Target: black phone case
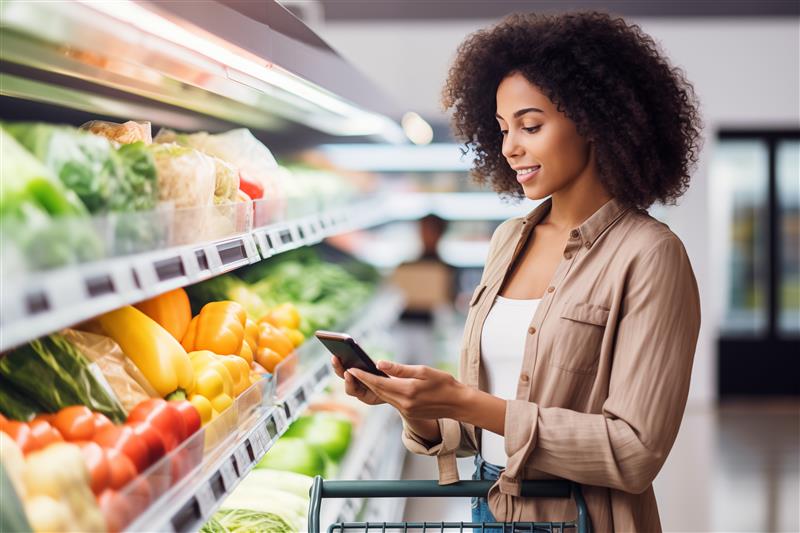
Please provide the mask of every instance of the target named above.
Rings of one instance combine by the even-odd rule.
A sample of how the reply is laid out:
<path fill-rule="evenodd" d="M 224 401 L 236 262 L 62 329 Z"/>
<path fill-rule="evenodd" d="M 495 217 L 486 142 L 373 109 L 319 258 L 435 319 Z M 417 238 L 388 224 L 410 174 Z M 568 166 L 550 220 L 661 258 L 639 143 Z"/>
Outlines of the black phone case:
<path fill-rule="evenodd" d="M 386 374 L 378 369 L 373 361 L 364 351 L 352 338 L 344 339 L 338 339 L 326 338 L 317 336 L 318 340 L 323 343 L 329 351 L 340 359 L 345 369 L 356 368 L 383 377 L 388 377 Z"/>

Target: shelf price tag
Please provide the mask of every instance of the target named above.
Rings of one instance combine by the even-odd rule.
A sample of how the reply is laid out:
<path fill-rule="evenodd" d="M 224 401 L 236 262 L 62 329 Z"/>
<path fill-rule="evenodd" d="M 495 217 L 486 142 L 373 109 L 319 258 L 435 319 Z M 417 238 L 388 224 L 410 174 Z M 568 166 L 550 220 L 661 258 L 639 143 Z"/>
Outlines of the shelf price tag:
<path fill-rule="evenodd" d="M 236 449 L 234 453 L 234 457 L 238 474 L 241 478 L 247 471 L 252 461 L 251 460 L 248 452 L 246 443 L 244 443 Z"/>
<path fill-rule="evenodd" d="M 253 444 L 253 448 L 257 459 L 261 458 L 267 450 L 268 442 L 266 427 L 262 426 L 258 426 L 251 435 L 251 441 Z"/>
<path fill-rule="evenodd" d="M 198 489 L 195 495 L 196 501 L 197 501 L 201 517 L 206 518 L 212 513 L 216 500 L 210 485 L 207 483 L 203 483 Z"/>
<path fill-rule="evenodd" d="M 220 472 L 224 486 L 226 491 L 230 491 L 235 484 L 238 477 L 234 468 L 233 464 L 231 460 L 225 460 L 220 469 Z"/>

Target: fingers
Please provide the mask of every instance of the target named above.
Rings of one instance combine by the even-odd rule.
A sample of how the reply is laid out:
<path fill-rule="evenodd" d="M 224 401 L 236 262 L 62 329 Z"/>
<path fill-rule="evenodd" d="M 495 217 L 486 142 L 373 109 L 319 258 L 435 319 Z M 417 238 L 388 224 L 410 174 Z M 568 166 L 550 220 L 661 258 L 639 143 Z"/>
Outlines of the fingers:
<path fill-rule="evenodd" d="M 338 357 L 334 356 L 331 356 L 331 362 L 333 369 L 337 376 L 344 379 L 344 374 L 345 370 L 340 361 Z"/>
<path fill-rule="evenodd" d="M 406 378 L 421 378 L 425 367 L 420 365 L 405 365 L 383 360 L 377 362 L 376 365 L 380 370 L 393 377 Z"/>
<path fill-rule="evenodd" d="M 378 396 L 385 399 L 386 393 L 393 394 L 404 394 L 406 385 L 405 381 L 398 379 L 391 379 L 375 375 L 356 368 L 351 368 L 346 372 L 353 375 L 356 379 L 362 383 L 374 393 Z"/>

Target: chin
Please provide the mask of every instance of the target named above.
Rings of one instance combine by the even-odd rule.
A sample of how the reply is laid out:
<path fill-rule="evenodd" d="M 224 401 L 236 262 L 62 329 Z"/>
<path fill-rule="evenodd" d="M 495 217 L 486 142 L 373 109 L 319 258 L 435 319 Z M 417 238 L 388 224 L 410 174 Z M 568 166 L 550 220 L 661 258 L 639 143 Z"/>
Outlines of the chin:
<path fill-rule="evenodd" d="M 523 186 L 523 193 L 526 198 L 530 200 L 542 200 L 552 195 L 553 191 L 539 187 L 535 185 L 529 186 Z"/>

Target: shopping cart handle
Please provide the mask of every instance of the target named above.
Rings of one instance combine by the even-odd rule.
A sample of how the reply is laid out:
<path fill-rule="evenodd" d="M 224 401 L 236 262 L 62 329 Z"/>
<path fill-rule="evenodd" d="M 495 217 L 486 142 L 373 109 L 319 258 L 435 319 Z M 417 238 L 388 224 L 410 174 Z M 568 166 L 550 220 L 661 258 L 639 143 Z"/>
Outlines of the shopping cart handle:
<path fill-rule="evenodd" d="M 490 488 L 496 483 L 493 481 L 463 481 L 446 485 L 440 485 L 436 480 L 378 480 L 350 481 L 334 480 L 328 481 L 320 480 L 320 498 L 360 498 L 364 497 L 375 498 L 410 497 L 486 497 Z M 546 481 L 523 481 L 521 485 L 521 497 L 551 497 L 566 498 L 572 495 L 572 485 L 569 481 L 559 480 Z"/>

